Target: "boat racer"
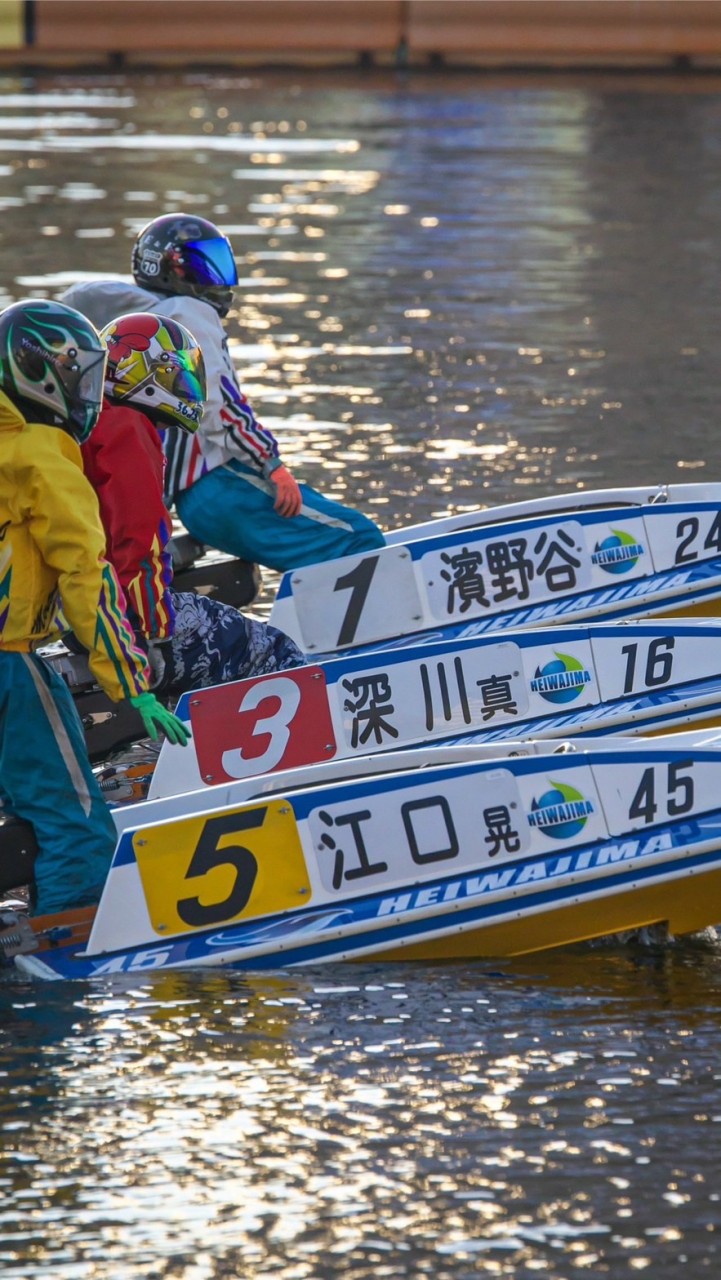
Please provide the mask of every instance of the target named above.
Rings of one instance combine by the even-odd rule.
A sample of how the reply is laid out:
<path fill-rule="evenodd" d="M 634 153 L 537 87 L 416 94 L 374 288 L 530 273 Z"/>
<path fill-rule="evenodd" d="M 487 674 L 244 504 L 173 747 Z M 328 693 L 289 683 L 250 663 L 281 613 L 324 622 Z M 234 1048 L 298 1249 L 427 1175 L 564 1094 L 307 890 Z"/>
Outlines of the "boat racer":
<path fill-rule="evenodd" d="M 97 494 L 107 541 L 107 553 L 129 601 L 129 615 L 140 643 L 148 652 L 156 692 L 178 692 L 303 665 L 304 654 L 285 633 L 205 595 L 172 590 L 172 561 L 167 548 L 172 522 L 163 500 L 164 457 L 160 439 L 164 429 L 176 429 L 190 437 L 198 428 L 207 391 L 202 353 L 196 339 L 184 326 L 156 313 L 132 313 L 113 320 L 99 334 L 108 351 L 104 402 L 97 426 L 82 448 L 84 470 Z"/>
<path fill-rule="evenodd" d="M 131 262 L 134 285 L 111 279 L 74 284 L 60 296 L 100 328 L 122 312 L 155 311 L 186 326 L 195 335 L 203 351 L 208 381 L 208 400 L 198 433 L 192 441 L 175 427 L 166 434 L 164 446 L 167 459 L 166 498 L 190 533 L 200 542 L 280 571 L 384 546 L 384 537 L 372 519 L 326 497 L 309 486 L 298 483 L 280 456 L 278 443 L 270 431 L 259 422 L 241 390 L 229 353 L 221 319 L 227 317 L 238 278 L 231 243 L 211 221 L 181 212 L 155 218 L 136 236 Z"/>
<path fill-rule="evenodd" d="M 99 898 L 116 844 L 115 825 L 89 765 L 82 726 L 66 684 L 35 651 L 53 635 L 60 595 L 65 615 L 87 649 L 92 673 L 113 701 L 128 699 L 140 713 L 151 738 L 161 734 L 184 746 L 188 736 L 185 725 L 162 706 L 149 690 L 150 675 L 145 656 L 136 646 L 117 576 L 104 556 L 104 535 L 93 490 L 83 472 L 80 445 L 89 438 L 100 411 L 107 353 L 94 327 L 79 313 L 58 302 L 23 300 L 0 311 L 0 795 L 5 810 L 32 823 L 38 847 L 31 900 L 35 914 L 48 914 L 95 903 Z"/>

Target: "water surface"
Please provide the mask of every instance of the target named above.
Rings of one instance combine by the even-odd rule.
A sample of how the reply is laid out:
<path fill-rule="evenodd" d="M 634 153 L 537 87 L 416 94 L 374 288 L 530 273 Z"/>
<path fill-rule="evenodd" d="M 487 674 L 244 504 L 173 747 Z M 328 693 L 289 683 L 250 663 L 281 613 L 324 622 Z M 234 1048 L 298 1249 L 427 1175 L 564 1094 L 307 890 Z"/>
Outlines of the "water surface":
<path fill-rule="evenodd" d="M 127 272 L 133 235 L 156 213 L 190 207 L 219 223 L 232 237 L 244 282 L 228 329 L 245 390 L 302 478 L 369 511 L 387 528 L 474 506 L 581 488 L 718 478 L 721 94 L 713 78 L 312 75 L 308 74 L 3 78 L 0 102 L 0 304 L 28 295 L 54 296 L 75 278 Z M 695 1280 L 718 1271 L 721 951 L 686 944 L 659 950 L 585 950 L 504 962 L 432 967 L 353 965 L 272 975 L 188 974 L 41 986 L 7 975 L 0 984 L 0 1266 L 4 1280 L 222 1280 L 269 1275 L 279 1280 L 499 1276 L 568 1280 L 579 1275 Z M 268 574 L 259 612 L 268 611 L 275 579 Z"/>

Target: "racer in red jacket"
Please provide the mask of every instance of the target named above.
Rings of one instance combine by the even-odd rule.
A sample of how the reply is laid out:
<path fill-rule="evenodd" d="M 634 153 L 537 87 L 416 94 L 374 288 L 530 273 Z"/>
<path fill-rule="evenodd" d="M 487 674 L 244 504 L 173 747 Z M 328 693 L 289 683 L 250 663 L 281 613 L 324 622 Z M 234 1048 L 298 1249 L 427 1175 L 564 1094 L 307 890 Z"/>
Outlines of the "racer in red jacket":
<path fill-rule="evenodd" d="M 114 320 L 100 332 L 109 352 L 104 405 L 95 431 L 82 450 L 85 470 L 99 498 L 101 518 L 107 535 L 107 550 L 128 599 L 130 616 L 140 640 L 146 644 L 157 688 L 181 691 L 302 665 L 305 657 L 292 640 L 273 626 L 251 619 L 226 604 L 192 593 L 172 590 L 172 563 L 167 548 L 172 522 L 163 500 L 164 458 L 159 429 L 175 426 L 192 435 L 199 425 L 205 398 L 204 362 L 197 341 L 184 326 L 155 313 L 132 313 Z"/>

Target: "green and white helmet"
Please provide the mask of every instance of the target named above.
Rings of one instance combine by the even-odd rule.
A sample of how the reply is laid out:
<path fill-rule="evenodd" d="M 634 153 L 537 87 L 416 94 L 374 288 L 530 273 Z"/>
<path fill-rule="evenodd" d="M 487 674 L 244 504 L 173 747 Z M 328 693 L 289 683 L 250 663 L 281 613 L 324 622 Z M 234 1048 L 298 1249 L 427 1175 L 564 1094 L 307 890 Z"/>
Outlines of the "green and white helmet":
<path fill-rule="evenodd" d="M 81 444 L 87 439 L 97 421 L 102 404 L 107 352 L 92 324 L 76 310 L 57 301 L 28 299 L 12 304 L 0 313 L 0 388 L 27 419 L 58 427 L 69 433 Z"/>

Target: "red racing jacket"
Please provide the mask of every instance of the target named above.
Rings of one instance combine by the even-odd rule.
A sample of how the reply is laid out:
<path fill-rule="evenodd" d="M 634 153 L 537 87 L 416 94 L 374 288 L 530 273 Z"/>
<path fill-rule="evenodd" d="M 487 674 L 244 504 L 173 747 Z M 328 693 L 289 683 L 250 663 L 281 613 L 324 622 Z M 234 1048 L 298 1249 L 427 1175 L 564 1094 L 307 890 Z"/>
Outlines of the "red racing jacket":
<path fill-rule="evenodd" d="M 81 451 L 85 472 L 98 497 L 101 519 L 107 539 L 106 554 L 121 583 L 131 610 L 135 613 L 140 630 L 147 641 L 166 640 L 174 633 L 174 613 L 169 590 L 172 579 L 172 560 L 166 548 L 171 532 L 171 519 L 163 500 L 164 459 L 160 436 L 148 418 L 134 408 L 113 406 L 106 399 L 97 424 Z"/>

